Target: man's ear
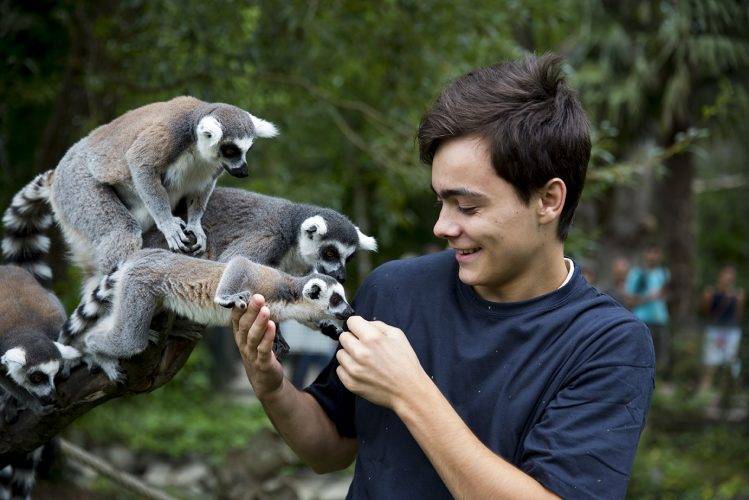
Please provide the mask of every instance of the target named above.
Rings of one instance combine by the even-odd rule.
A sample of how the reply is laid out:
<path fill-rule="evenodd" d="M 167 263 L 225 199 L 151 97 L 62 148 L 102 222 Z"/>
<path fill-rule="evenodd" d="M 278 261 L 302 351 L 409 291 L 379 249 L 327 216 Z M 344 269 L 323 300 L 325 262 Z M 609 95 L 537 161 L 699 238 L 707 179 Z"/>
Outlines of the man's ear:
<path fill-rule="evenodd" d="M 559 219 L 566 200 L 567 189 L 563 180 L 559 178 L 552 178 L 544 186 L 537 191 L 537 211 L 538 221 L 540 225 L 550 224 Z"/>

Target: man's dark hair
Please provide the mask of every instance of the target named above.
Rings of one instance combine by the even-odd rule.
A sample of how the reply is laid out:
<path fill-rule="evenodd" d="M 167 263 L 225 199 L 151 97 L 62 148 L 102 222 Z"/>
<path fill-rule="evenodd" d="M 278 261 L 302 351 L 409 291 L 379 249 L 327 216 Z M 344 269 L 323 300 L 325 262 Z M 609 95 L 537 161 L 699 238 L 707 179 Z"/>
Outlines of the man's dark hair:
<path fill-rule="evenodd" d="M 494 66 L 478 69 L 462 76 L 446 88 L 422 119 L 418 134 L 421 160 L 430 166 L 438 148 L 444 141 L 461 136 L 475 135 L 485 140 L 491 153 L 491 160 L 497 174 L 512 185 L 523 202 L 529 204 L 532 193 L 554 177 L 562 178 L 567 188 L 567 196 L 559 221 L 557 236 L 562 242 L 566 238 L 583 188 L 591 147 L 587 117 L 575 93 L 565 83 L 561 70 L 561 56 L 547 54 L 540 57 L 529 55 L 520 60 L 501 63 Z"/>

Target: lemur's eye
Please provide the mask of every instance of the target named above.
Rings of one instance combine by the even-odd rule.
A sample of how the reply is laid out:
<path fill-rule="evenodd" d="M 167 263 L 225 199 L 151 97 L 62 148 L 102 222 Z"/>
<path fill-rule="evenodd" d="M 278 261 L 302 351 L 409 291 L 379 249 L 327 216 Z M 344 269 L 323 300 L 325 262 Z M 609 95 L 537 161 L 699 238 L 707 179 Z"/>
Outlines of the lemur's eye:
<path fill-rule="evenodd" d="M 323 252 L 323 258 L 328 261 L 333 261 L 338 260 L 339 255 L 336 249 L 332 247 L 327 247 Z"/>
<path fill-rule="evenodd" d="M 40 372 L 34 372 L 30 374 L 28 378 L 31 383 L 37 385 L 46 382 L 47 378 L 46 375 Z"/>
<path fill-rule="evenodd" d="M 229 158 L 235 158 L 240 155 L 240 150 L 235 144 L 231 143 L 229 144 L 225 144 L 221 146 L 220 151 L 223 156 Z"/>
<path fill-rule="evenodd" d="M 339 294 L 335 293 L 331 296 L 330 301 L 330 305 L 334 307 L 335 307 L 341 304 L 342 300 L 342 298 Z"/>

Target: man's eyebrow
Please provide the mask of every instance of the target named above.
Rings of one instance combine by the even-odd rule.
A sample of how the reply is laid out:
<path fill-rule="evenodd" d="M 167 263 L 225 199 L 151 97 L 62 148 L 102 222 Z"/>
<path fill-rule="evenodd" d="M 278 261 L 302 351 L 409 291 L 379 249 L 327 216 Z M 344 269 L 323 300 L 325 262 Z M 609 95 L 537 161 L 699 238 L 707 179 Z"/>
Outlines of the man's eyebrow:
<path fill-rule="evenodd" d="M 455 188 L 442 190 L 438 192 L 435 190 L 433 186 L 430 186 L 433 192 L 442 199 L 446 199 L 459 196 L 466 197 L 476 198 L 481 199 L 487 199 L 488 197 L 481 193 L 469 190 L 465 188 Z"/>

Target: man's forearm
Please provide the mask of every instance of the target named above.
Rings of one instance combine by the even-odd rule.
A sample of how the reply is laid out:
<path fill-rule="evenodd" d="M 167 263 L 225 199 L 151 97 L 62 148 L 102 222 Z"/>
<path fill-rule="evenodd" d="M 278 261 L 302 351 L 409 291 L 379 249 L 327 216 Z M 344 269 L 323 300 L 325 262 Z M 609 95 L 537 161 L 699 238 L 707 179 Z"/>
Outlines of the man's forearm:
<path fill-rule="evenodd" d="M 497 455 L 479 441 L 432 382 L 427 380 L 406 399 L 394 408 L 427 456 L 454 497 L 460 498 L 558 498 L 534 479 Z"/>
<path fill-rule="evenodd" d="M 288 379 L 284 378 L 281 387 L 269 395 L 259 399 L 274 426 L 286 442 L 308 466 L 318 473 L 330 472 L 348 467 L 355 457 L 357 446 L 355 439 L 341 437 L 333 423 L 312 395 L 295 388 Z"/>

